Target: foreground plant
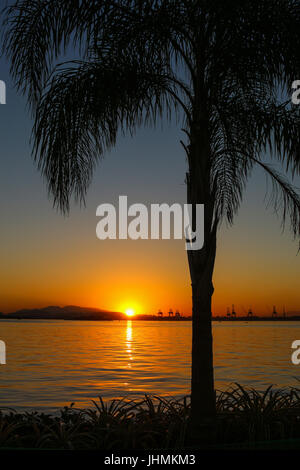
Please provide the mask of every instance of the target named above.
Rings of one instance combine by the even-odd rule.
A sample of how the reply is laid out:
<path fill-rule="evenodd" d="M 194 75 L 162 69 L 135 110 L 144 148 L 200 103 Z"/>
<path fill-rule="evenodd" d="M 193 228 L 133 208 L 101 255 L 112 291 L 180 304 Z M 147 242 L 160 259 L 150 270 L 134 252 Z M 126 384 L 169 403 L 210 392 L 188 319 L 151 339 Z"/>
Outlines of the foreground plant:
<path fill-rule="evenodd" d="M 3 410 L 0 414 L 0 448 L 89 449 L 115 450 L 136 449 L 182 449 L 186 447 L 204 448 L 208 445 L 201 439 L 191 442 L 187 427 L 191 411 L 190 397 L 177 399 L 145 395 L 147 396 L 135 400 L 123 399 L 104 402 L 102 398 L 93 402 L 93 407 L 88 409 L 77 409 L 72 406 L 63 408 L 57 416 L 34 412 L 21 413 Z M 300 395 L 298 389 L 275 390 L 271 387 L 261 392 L 234 384 L 228 391 L 218 393 L 216 402 L 217 414 L 216 424 L 217 431 L 214 446 L 248 444 L 252 442 L 289 439 L 297 439 L 300 446 Z"/>

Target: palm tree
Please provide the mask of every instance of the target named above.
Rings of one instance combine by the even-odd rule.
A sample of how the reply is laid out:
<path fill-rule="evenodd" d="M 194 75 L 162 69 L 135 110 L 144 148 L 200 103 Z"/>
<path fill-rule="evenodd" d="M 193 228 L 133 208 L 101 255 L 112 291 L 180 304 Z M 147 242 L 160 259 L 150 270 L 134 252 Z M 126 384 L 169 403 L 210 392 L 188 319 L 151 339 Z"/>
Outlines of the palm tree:
<path fill-rule="evenodd" d="M 64 212 L 69 210 L 71 198 L 83 200 L 92 177 L 93 171 L 102 154 L 115 145 L 119 132 L 133 133 L 136 128 L 145 124 L 155 125 L 159 116 L 171 117 L 175 113 L 183 119 L 184 138 L 181 142 L 186 153 L 188 169 L 186 176 L 188 204 L 205 204 L 205 242 L 202 250 L 188 252 L 188 259 L 192 284 L 193 319 L 191 403 L 194 428 L 212 421 L 215 415 L 211 315 L 211 301 L 214 289 L 212 280 L 216 251 L 217 230 L 224 218 L 231 224 L 240 204 L 244 188 L 253 168 L 260 165 L 274 184 L 271 197 L 276 209 L 282 210 L 283 224 L 288 217 L 294 236 L 300 233 L 300 199 L 296 188 L 269 163 L 262 161 L 267 150 L 293 177 L 300 169 L 300 108 L 292 104 L 289 95 L 293 80 L 300 79 L 300 8 L 298 0 L 197 0 L 19 0 L 4 10 L 4 51 L 11 62 L 11 73 L 19 90 L 26 94 L 34 116 L 33 141 L 33 155 L 41 172 L 45 177 L 55 204 Z M 81 60 L 56 64 L 71 44 Z"/>

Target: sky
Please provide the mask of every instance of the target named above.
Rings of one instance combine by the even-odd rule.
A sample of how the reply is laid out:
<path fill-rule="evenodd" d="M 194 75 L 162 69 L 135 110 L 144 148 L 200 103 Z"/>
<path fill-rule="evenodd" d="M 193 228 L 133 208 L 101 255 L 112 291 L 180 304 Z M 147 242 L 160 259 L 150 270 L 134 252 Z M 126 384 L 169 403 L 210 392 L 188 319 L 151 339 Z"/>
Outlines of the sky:
<path fill-rule="evenodd" d="M 131 308 L 137 313 L 154 314 L 160 309 L 166 313 L 171 307 L 186 315 L 191 314 L 191 292 L 186 252 L 182 240 L 99 240 L 96 236 L 96 207 L 102 203 L 117 204 L 119 195 L 127 195 L 129 204 L 139 202 L 148 205 L 152 203 L 185 203 L 186 196 L 185 175 L 187 169 L 184 152 L 180 144 L 182 138 L 181 123 L 163 123 L 155 129 L 140 129 L 133 138 L 127 136 L 119 138 L 117 145 L 98 166 L 86 200 L 86 207 L 79 207 L 73 204 L 69 216 L 64 216 L 54 209 L 48 196 L 46 186 L 31 158 L 30 138 L 32 122 L 24 98 L 17 93 L 9 76 L 8 64 L 0 57 L 0 80 L 5 80 L 7 87 L 7 105 L 0 105 L 0 204 L 1 230 L 0 312 L 9 312 L 24 308 L 43 307 L 49 305 L 76 305 L 121 311 Z M 227 306 L 234 304 L 238 314 L 245 314 L 251 306 L 255 313 L 270 315 L 274 304 L 280 312 L 284 305 L 287 311 L 300 310 L 300 295 L 299 282 L 300 266 L 297 243 L 288 230 L 282 234 L 280 221 L 271 209 L 265 208 L 266 180 L 261 170 L 255 170 L 248 184 L 240 210 L 232 227 L 223 224 L 218 233 L 217 254 L 214 278 L 213 314 L 225 314 Z"/>

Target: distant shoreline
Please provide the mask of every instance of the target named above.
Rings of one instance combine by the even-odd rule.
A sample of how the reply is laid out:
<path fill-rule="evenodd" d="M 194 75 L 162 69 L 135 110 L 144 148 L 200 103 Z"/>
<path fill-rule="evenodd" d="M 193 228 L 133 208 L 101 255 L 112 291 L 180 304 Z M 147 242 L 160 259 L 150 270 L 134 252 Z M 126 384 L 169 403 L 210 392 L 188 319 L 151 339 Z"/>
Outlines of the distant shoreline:
<path fill-rule="evenodd" d="M 19 316 L 7 314 L 5 315 L 0 315 L 0 320 L 9 321 L 13 320 L 17 321 L 22 320 L 51 320 L 55 321 L 59 320 L 64 321 L 109 321 L 113 322 L 120 321 L 145 321 L 168 322 L 175 322 L 192 321 L 192 316 L 186 317 L 175 318 L 163 317 L 165 318 L 149 315 L 137 315 L 133 317 L 111 318 L 101 318 L 94 316 L 79 317 L 75 316 L 62 317 L 56 316 Z M 229 318 L 225 317 L 212 317 L 212 321 L 217 323 L 228 322 L 232 323 L 237 322 L 249 323 L 256 322 L 264 322 L 268 321 L 273 322 L 289 322 L 300 321 L 300 316 L 286 317 L 287 318 L 281 317 L 276 318 L 272 317 L 257 317 L 250 318 L 246 317 Z"/>
<path fill-rule="evenodd" d="M 122 320 L 143 321 L 191 321 L 193 316 L 180 314 L 177 310 L 174 315 L 172 310 L 164 315 L 161 311 L 157 314 L 137 314 L 133 316 L 128 316 L 122 312 L 117 312 L 109 311 L 93 308 L 70 305 L 64 307 L 56 306 L 49 306 L 42 308 L 24 309 L 9 313 L 5 313 L 0 312 L 0 320 L 54 320 L 87 321 L 118 321 Z M 218 322 L 230 321 L 233 322 L 238 321 L 242 322 L 265 321 L 300 321 L 300 312 L 296 311 L 290 311 L 285 315 L 267 316 L 247 315 L 243 316 L 221 315 L 214 315 L 211 321 Z"/>

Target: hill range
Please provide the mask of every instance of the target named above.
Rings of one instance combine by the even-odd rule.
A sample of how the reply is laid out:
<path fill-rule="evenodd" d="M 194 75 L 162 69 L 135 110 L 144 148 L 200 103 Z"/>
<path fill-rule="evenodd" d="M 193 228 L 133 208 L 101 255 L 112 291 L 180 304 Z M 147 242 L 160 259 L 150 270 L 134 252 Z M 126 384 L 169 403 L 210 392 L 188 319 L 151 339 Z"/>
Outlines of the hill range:
<path fill-rule="evenodd" d="M 120 312 L 114 312 L 93 308 L 80 307 L 71 305 L 62 307 L 56 306 L 48 306 L 44 308 L 26 309 L 22 309 L 15 312 L 4 314 L 0 312 L 0 319 L 44 319 L 67 320 L 118 320 L 125 319 L 126 315 Z"/>

